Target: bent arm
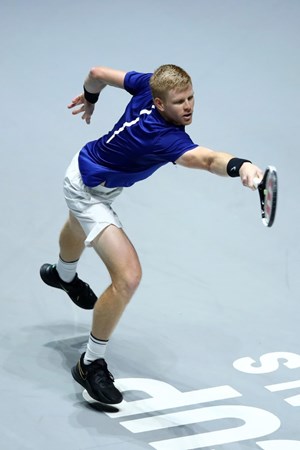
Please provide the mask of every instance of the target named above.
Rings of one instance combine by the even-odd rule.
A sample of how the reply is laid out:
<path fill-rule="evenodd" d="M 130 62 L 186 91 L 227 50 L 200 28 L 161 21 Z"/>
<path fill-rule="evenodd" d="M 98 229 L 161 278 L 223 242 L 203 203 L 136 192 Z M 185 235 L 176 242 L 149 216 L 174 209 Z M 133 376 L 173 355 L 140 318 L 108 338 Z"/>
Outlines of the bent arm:
<path fill-rule="evenodd" d="M 95 67 L 90 70 L 84 82 L 84 93 L 81 94 L 75 97 L 68 106 L 69 109 L 73 109 L 72 114 L 75 115 L 82 113 L 82 118 L 88 124 L 90 123 L 91 117 L 94 111 L 95 104 L 97 101 L 100 93 L 106 85 L 122 88 L 124 88 L 124 80 L 126 72 L 105 67 Z"/>
<path fill-rule="evenodd" d="M 91 93 L 100 93 L 104 87 L 108 85 L 120 88 L 124 88 L 124 80 L 126 73 L 125 71 L 116 70 L 111 68 L 100 66 L 102 67 L 93 67 L 90 71 L 84 82 L 84 86 L 87 91 Z"/>

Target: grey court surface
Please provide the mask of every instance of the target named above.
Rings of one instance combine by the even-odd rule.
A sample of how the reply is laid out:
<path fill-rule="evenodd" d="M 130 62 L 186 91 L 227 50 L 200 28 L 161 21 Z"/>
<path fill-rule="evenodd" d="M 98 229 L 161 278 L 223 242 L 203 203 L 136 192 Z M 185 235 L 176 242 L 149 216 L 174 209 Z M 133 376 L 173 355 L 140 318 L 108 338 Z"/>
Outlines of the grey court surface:
<path fill-rule="evenodd" d="M 0 441 L 2 450 L 71 450 L 122 449 L 300 450 L 299 216 L 300 6 L 299 0 L 213 0 L 91 1 L 66 0 L 56 1 L 2 0 L 0 4 L 1 118 L 1 204 L 0 429 Z M 260 166 L 275 165 L 279 173 L 279 207 L 274 227 L 267 230 L 260 221 L 257 194 L 243 188 L 238 179 L 228 179 L 169 165 L 150 178 L 125 191 L 115 205 L 125 229 L 138 250 L 144 271 L 143 281 L 111 341 L 106 359 L 126 397 L 118 411 L 97 411 L 84 400 L 81 388 L 71 379 L 70 370 L 84 349 L 90 329 L 91 313 L 76 308 L 63 293 L 45 286 L 38 277 L 40 264 L 57 261 L 57 237 L 67 213 L 61 189 L 64 172 L 73 155 L 88 141 L 109 130 L 129 99 L 125 92 L 108 87 L 104 92 L 90 127 L 71 115 L 65 105 L 82 90 L 83 80 L 91 66 L 104 65 L 126 70 L 151 71 L 167 61 L 183 66 L 193 77 L 196 100 L 194 121 L 187 131 L 198 144 L 249 158 Z M 78 272 L 99 294 L 109 282 L 105 269 L 92 250 L 85 250 Z"/>

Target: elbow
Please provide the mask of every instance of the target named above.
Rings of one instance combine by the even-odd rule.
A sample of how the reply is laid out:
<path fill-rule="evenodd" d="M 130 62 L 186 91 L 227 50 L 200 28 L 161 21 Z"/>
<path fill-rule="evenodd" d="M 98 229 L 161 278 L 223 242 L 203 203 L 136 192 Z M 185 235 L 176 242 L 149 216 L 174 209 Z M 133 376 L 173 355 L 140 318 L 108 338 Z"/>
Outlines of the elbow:
<path fill-rule="evenodd" d="M 89 78 L 92 80 L 102 80 L 105 76 L 105 72 L 104 67 L 100 67 L 102 66 L 98 67 L 92 67 L 89 72 Z"/>
<path fill-rule="evenodd" d="M 186 158 L 185 163 L 186 167 L 198 169 L 207 171 L 211 172 L 212 170 L 213 162 L 213 158 L 211 157 L 204 157 L 199 158 L 197 154 L 191 154 Z"/>
<path fill-rule="evenodd" d="M 206 166 L 206 170 L 212 173 L 214 173 L 214 168 L 213 170 L 214 163 L 214 159 L 213 157 L 209 157 L 208 159 L 207 157 Z"/>

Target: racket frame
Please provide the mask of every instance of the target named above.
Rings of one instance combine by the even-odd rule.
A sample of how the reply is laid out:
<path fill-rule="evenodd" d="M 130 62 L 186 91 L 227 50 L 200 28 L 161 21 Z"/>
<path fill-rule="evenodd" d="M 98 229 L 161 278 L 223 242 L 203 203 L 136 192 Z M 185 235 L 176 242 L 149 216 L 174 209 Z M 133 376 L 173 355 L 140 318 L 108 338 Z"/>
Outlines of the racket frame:
<path fill-rule="evenodd" d="M 273 225 L 275 218 L 277 203 L 278 180 L 276 167 L 272 166 L 268 166 L 265 171 L 263 178 L 257 185 L 260 200 L 261 210 L 261 216 L 263 224 L 267 227 L 271 227 Z M 271 199 L 269 197 L 271 193 Z"/>

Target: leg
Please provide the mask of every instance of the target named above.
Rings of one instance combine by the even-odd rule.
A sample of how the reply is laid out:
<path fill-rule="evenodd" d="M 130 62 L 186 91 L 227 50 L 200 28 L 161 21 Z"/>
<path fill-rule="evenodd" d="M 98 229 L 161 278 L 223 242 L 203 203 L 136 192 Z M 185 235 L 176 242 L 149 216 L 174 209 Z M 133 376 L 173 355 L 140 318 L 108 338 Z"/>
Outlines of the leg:
<path fill-rule="evenodd" d="M 123 231 L 123 230 L 113 225 L 108 225 L 94 240 L 92 244 L 94 248 L 103 261 L 107 268 L 111 277 L 111 284 L 99 298 L 95 305 L 93 314 L 92 335 L 94 341 L 95 337 L 102 345 L 109 339 L 125 308 L 135 291 L 141 279 L 141 268 L 137 254 L 133 246 Z M 91 397 L 105 403 L 116 404 L 121 402 L 123 397 L 119 390 L 113 384 L 114 379 L 108 371 L 106 363 L 102 354 L 92 361 L 84 359 L 86 354 L 83 354 L 77 364 L 72 370 L 73 378 L 86 389 Z"/>
<path fill-rule="evenodd" d="M 60 251 L 60 256 L 63 261 L 75 261 L 79 259 L 85 247 L 84 241 L 86 237 L 84 232 L 80 224 L 70 211 L 69 217 L 61 231 L 59 239 Z"/>
<path fill-rule="evenodd" d="M 99 298 L 95 305 L 93 316 L 92 333 L 97 339 L 104 340 L 108 340 L 122 315 L 126 306 L 130 300 L 139 284 L 141 277 L 141 266 L 136 251 L 123 230 L 113 225 L 109 225 L 93 242 L 93 247 L 101 258 L 108 270 L 111 278 L 111 284 Z"/>
<path fill-rule="evenodd" d="M 81 255 L 85 247 L 84 241 L 86 236 L 78 220 L 70 213 L 69 218 L 62 229 L 59 240 L 60 250 L 60 258 L 57 265 L 52 265 L 47 263 L 42 266 L 40 270 L 40 275 L 42 279 L 47 285 L 64 290 L 75 304 L 81 308 L 86 309 L 93 309 L 95 302 L 98 299 L 88 284 L 79 279 L 76 273 L 76 268 L 77 262 Z M 62 274 L 69 273 L 71 273 L 70 279 L 64 278 Z"/>

